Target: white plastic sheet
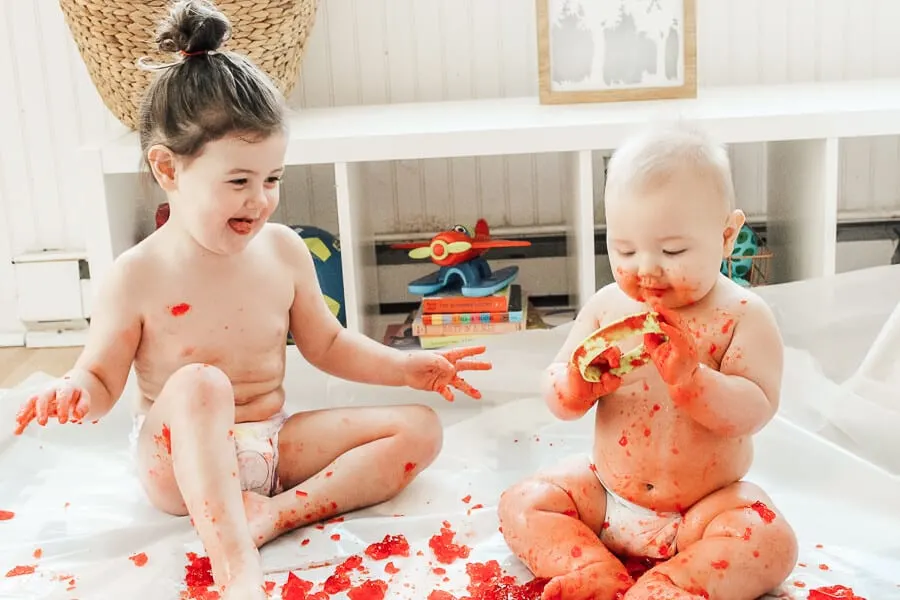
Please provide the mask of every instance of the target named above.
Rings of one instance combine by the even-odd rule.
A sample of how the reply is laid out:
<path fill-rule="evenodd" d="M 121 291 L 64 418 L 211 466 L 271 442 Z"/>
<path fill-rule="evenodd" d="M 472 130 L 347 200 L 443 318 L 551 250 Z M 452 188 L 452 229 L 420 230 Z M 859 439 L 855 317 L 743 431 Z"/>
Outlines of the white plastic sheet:
<path fill-rule="evenodd" d="M 900 298 L 900 270 L 878 269 L 819 282 L 777 286 L 761 291 L 773 305 L 789 345 L 782 412 L 756 439 L 756 456 L 750 478 L 766 488 L 794 526 L 800 539 L 800 565 L 776 596 L 805 599 L 810 587 L 844 584 L 869 600 L 900 599 L 900 481 L 885 471 L 900 454 L 900 445 L 884 422 L 900 408 L 900 383 L 889 377 L 875 383 L 885 387 L 874 401 L 867 386 L 841 383 L 856 371 Z M 590 448 L 591 416 L 574 423 L 557 422 L 534 396 L 540 371 L 558 349 L 568 327 L 505 336 L 488 345 L 496 369 L 469 377 L 486 395 L 480 403 L 462 398 L 449 405 L 438 396 L 329 380 L 312 370 L 290 347 L 287 385 L 292 408 L 424 401 L 438 408 L 446 425 L 444 450 L 436 462 L 396 499 L 317 529 L 309 526 L 267 545 L 261 553 L 277 598 L 288 571 L 318 584 L 333 573 L 336 564 L 389 534 L 405 534 L 412 548 L 410 558 L 391 558 L 400 571 L 391 577 L 383 572 L 385 561 L 364 560 L 369 574 L 356 573 L 355 582 L 374 577 L 390 582 L 387 598 L 424 600 L 433 588 L 463 596 L 468 583 L 463 560 L 447 566 L 435 562 L 427 543 L 446 519 L 457 533 L 456 540 L 473 548 L 467 562 L 497 560 L 505 571 L 525 582 L 529 574 L 509 553 L 497 529 L 496 504 L 500 491 L 538 468 Z M 0 462 L 0 510 L 14 511 L 17 517 L 0 523 L 0 598 L 58 599 L 77 598 L 83 600 L 117 598 L 175 599 L 183 588 L 185 553 L 203 551 L 187 519 L 165 516 L 148 505 L 134 474 L 127 443 L 131 408 L 122 403 L 99 425 L 30 427 L 21 438 L 10 435 L 15 411 L 30 387 L 47 378 L 38 373 L 22 387 L 0 398 Z M 6 578 L 1 576 L 17 565 L 37 565 L 35 575 Z M 137 568 L 127 557 L 144 551 L 147 565 Z M 67 591 L 70 582 L 58 576 L 74 575 L 75 588 Z M 446 576 L 433 573 L 434 566 L 446 567 Z"/>

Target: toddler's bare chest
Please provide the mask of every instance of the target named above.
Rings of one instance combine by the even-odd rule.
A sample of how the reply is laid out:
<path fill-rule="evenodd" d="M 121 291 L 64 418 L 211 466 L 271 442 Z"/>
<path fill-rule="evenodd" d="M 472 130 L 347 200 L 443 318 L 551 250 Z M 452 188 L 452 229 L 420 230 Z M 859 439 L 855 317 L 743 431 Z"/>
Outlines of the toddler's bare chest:
<path fill-rule="evenodd" d="M 172 291 L 154 294 L 153 308 L 144 315 L 141 350 L 154 357 L 153 362 L 176 368 L 182 364 L 201 362 L 222 366 L 233 361 L 243 362 L 248 357 L 259 357 L 277 350 L 282 352 L 288 331 L 289 312 L 293 294 L 290 286 L 274 283 L 265 286 L 248 284 L 244 286 L 210 286 L 199 280 L 195 283 L 187 282 Z"/>

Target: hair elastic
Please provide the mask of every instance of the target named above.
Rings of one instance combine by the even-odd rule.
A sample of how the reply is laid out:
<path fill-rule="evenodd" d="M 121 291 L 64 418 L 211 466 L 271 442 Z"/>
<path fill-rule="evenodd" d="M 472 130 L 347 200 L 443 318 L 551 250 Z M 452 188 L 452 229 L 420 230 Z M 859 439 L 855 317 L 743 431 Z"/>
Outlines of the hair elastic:
<path fill-rule="evenodd" d="M 184 58 L 206 54 L 211 55 L 218 53 L 214 50 L 201 50 L 190 52 L 184 50 L 180 50 L 179 53 Z"/>

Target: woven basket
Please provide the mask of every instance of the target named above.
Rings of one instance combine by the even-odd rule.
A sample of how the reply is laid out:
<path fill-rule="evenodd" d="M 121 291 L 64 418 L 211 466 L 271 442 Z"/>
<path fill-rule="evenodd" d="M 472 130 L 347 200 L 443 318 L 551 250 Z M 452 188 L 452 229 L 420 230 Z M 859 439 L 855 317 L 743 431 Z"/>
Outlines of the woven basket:
<path fill-rule="evenodd" d="M 146 55 L 151 62 L 169 63 L 175 58 L 170 54 L 159 54 L 153 41 L 160 21 L 167 13 L 171 2 L 163 0 L 59 0 L 66 21 L 94 84 L 106 106 L 129 128 L 136 130 L 141 99 L 154 73 L 137 68 L 136 61 Z M 296 84 L 307 37 L 313 26 L 318 0 L 219 0 L 216 5 L 232 22 L 232 37 L 222 48 L 245 54 L 272 79 L 285 96 L 289 95 Z"/>

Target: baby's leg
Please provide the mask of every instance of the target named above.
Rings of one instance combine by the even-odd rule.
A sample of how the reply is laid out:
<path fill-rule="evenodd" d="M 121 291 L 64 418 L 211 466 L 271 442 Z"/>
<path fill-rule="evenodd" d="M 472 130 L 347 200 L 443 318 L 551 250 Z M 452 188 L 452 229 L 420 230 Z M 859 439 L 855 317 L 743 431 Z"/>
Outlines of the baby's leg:
<path fill-rule="evenodd" d="M 677 539 L 678 554 L 669 561 L 656 567 L 643 576 L 625 597 L 629 600 L 645 600 L 662 597 L 676 599 L 699 598 L 738 600 L 753 600 L 778 587 L 792 571 L 798 556 L 796 537 L 791 527 L 773 505 L 769 497 L 758 486 L 744 482 L 738 482 L 714 493 L 700 501 L 688 511 Z"/>
<path fill-rule="evenodd" d="M 140 477 L 152 503 L 161 510 L 177 515 L 190 514 L 210 560 L 216 584 L 227 588 L 224 598 L 265 598 L 263 575 L 259 554 L 251 538 L 243 506 L 232 430 L 235 416 L 233 389 L 227 376 L 218 369 L 204 365 L 188 365 L 173 374 L 148 412 L 138 440 L 137 455 Z"/>
<path fill-rule="evenodd" d="M 436 458 L 442 446 L 442 425 L 433 410 L 424 406 L 391 406 L 329 409 L 298 413 L 290 417 L 279 434 L 279 459 L 277 472 L 285 491 L 271 499 L 253 494 L 246 494 L 247 513 L 254 542 L 260 545 L 292 529 L 336 515 L 382 502 L 396 495 Z"/>
<path fill-rule="evenodd" d="M 605 548 L 598 538 L 606 514 L 606 492 L 593 472 L 588 457 L 575 457 L 515 485 L 501 495 L 498 510 L 502 533 L 509 547 L 528 567 L 537 578 L 551 578 L 542 595 L 545 600 L 614 600 L 631 585 L 632 581 L 622 563 Z"/>

